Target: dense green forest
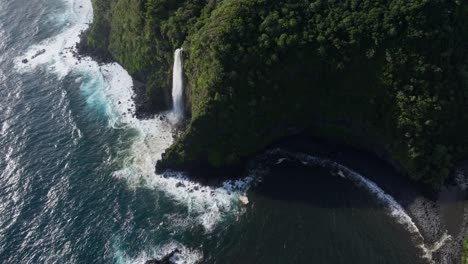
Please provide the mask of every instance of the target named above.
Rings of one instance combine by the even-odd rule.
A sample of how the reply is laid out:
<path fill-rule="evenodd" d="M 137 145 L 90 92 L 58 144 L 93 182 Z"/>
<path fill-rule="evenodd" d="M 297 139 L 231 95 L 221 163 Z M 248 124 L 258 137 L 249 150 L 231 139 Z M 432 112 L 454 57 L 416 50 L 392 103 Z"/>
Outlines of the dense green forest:
<path fill-rule="evenodd" d="M 187 168 L 201 165 L 215 167 L 233 165 L 281 138 L 298 133 L 319 137 L 329 137 L 360 146 L 356 136 L 381 145 L 407 170 L 412 178 L 435 187 L 441 184 L 459 161 L 468 157 L 468 2 L 459 0 L 189 0 L 93 0 L 94 20 L 87 39 L 89 45 L 104 52 L 108 52 L 132 74 L 145 82 L 148 95 L 159 109 L 169 108 L 166 95 L 170 92 L 173 51 L 179 47 L 184 46 L 184 66 L 188 83 L 187 98 L 191 119 L 185 131 L 172 147 L 167 150 L 159 167 Z"/>

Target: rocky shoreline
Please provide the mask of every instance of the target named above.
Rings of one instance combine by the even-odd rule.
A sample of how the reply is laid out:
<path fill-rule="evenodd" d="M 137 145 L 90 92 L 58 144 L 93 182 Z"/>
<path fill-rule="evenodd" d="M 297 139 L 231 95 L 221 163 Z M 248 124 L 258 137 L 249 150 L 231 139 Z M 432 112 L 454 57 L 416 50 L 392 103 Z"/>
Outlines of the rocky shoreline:
<path fill-rule="evenodd" d="M 273 146 L 279 147 L 294 151 L 334 160 L 358 172 L 376 183 L 386 192 L 396 199 L 405 209 L 412 218 L 420 230 L 425 240 L 425 244 L 434 249 L 433 256 L 434 263 L 441 264 L 460 263 L 462 254 L 464 235 L 468 229 L 468 210 L 466 210 L 466 192 L 464 188 L 453 181 L 442 188 L 441 192 L 435 193 L 408 179 L 404 173 L 398 165 L 388 161 L 379 151 L 366 152 L 323 140 L 315 140 L 308 138 L 295 138 L 283 140 Z M 144 83 L 134 79 L 134 88 L 135 95 L 133 99 L 136 107 L 136 117 L 143 119 L 152 118 L 157 112 L 146 95 Z M 100 63 L 108 63 L 113 62 L 111 55 L 107 52 L 91 48 L 86 44 L 86 32 L 82 32 L 81 42 L 77 44 L 77 52 L 73 54 L 78 58 L 89 56 Z M 220 173 L 212 170 L 194 169 L 192 174 L 196 180 L 208 185 L 218 185 L 222 180 L 213 176 L 206 177 L 206 175 L 219 175 Z M 244 165 L 229 169 L 229 178 L 242 175 L 245 171 Z M 457 177 L 466 179 L 468 175 L 466 168 L 460 168 L 456 173 Z M 442 245 L 438 243 L 447 231 L 452 238 Z M 458 228 L 453 227 L 454 223 L 458 223 Z M 226 167 L 221 170 L 226 172 Z M 459 204 L 454 208 L 453 204 Z"/>
<path fill-rule="evenodd" d="M 146 93 L 145 83 L 141 79 L 143 78 L 136 78 L 136 76 L 131 76 L 133 80 L 133 87 L 134 95 L 132 99 L 134 103 L 135 107 L 135 113 L 133 113 L 137 118 L 142 119 L 149 119 L 154 117 L 158 113 L 158 109 L 153 106 L 149 98 Z M 87 44 L 87 34 L 89 33 L 89 29 L 81 32 L 80 37 L 80 41 L 76 45 L 76 51 L 73 51 L 73 55 L 79 60 L 85 57 L 91 57 L 92 59 L 100 64 L 112 63 L 116 61 L 108 51 L 93 47 Z"/>
<path fill-rule="evenodd" d="M 419 229 L 424 239 L 424 244 L 432 253 L 433 263 L 442 264 L 449 264 L 460 263 L 463 252 L 463 241 L 468 225 L 468 217 L 465 188 L 460 184 L 456 184 L 452 181 L 448 183 L 438 192 L 430 190 L 411 180 L 399 170 L 373 153 L 341 145 L 334 142 L 301 137 L 284 140 L 274 146 L 295 153 L 302 153 L 325 159 L 333 160 L 355 171 L 374 182 L 401 205 L 411 217 Z M 466 170 L 459 169 L 454 177 L 461 179 L 466 179 Z M 443 241 L 447 234 L 451 238 Z"/>
<path fill-rule="evenodd" d="M 461 263 L 463 252 L 463 242 L 468 229 L 468 211 L 467 192 L 468 166 L 459 168 L 451 179 L 438 192 L 414 181 L 410 180 L 398 164 L 390 162 L 383 158 L 386 154 L 351 147 L 328 140 L 305 137 L 292 137 L 281 141 L 271 146 L 264 152 L 268 153 L 272 149 L 280 149 L 295 153 L 301 153 L 324 159 L 332 160 L 356 172 L 375 183 L 401 205 L 417 226 L 424 240 L 424 246 L 433 259 L 428 263 L 441 264 L 450 264 Z M 256 166 L 260 163 L 274 164 L 278 161 L 278 157 L 270 157 L 264 154 L 260 154 L 248 161 L 249 166 L 239 166 L 235 171 L 227 174 L 231 176 L 219 177 L 220 172 L 207 169 L 208 177 L 205 175 L 201 176 L 203 170 L 198 169 L 193 172 L 189 170 L 192 179 L 204 185 L 217 186 L 221 185 L 224 180 L 245 176 L 247 167 Z M 428 253 L 421 250 L 421 255 Z M 313 184 L 313 182 L 307 182 L 303 184 Z"/>

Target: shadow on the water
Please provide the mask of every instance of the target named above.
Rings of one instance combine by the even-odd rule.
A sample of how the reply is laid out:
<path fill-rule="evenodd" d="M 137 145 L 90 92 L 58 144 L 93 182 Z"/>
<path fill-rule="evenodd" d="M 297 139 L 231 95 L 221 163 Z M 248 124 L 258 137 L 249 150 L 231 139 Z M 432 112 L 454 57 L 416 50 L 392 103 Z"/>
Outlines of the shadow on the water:
<path fill-rule="evenodd" d="M 405 206 L 419 197 L 423 196 L 432 201 L 437 201 L 437 195 L 430 190 L 410 180 L 409 177 L 387 162 L 368 152 L 345 146 L 327 141 L 322 141 L 305 138 L 293 138 L 279 143 L 278 147 L 283 148 L 291 152 L 308 154 L 320 158 L 331 160 L 343 165 L 356 172 L 368 179 L 374 181 L 377 185 L 397 199 L 400 204 Z"/>
<path fill-rule="evenodd" d="M 338 171 L 326 167 L 303 164 L 303 160 L 286 155 L 282 152 L 266 155 L 258 160 L 259 165 L 269 168 L 263 175 L 261 183 L 255 185 L 249 193 L 250 203 L 246 212 L 238 224 L 231 226 L 235 230 L 229 232 L 233 237 L 217 243 L 224 245 L 215 252 L 205 252 L 207 263 L 215 263 L 222 256 L 237 256 L 232 259 L 223 259 L 223 263 L 326 263 L 330 264 L 353 263 L 427 263 L 421 258 L 422 252 L 414 243 L 409 232 L 389 215 L 386 209 L 373 194 L 355 184 L 350 180 L 340 175 Z M 304 149 L 293 149 L 294 145 L 288 145 L 288 150 L 294 153 L 315 150 L 300 143 Z M 328 153 L 322 153 L 319 157 L 337 160 Z M 321 145 L 322 151 L 331 149 Z M 249 245 L 249 248 L 234 245 Z M 351 170 L 356 168 L 346 164 Z M 285 145 L 282 149 L 287 150 Z"/>
<path fill-rule="evenodd" d="M 466 193 L 460 188 L 456 186 L 448 184 L 439 191 L 430 189 L 422 185 L 411 180 L 398 165 L 392 165 L 387 161 L 382 160 L 373 153 L 337 144 L 330 142 L 298 137 L 286 140 L 278 144 L 278 147 L 287 149 L 292 152 L 310 154 L 317 157 L 331 160 L 341 164 L 358 173 L 364 177 L 374 182 L 386 193 L 392 196 L 408 213 L 415 221 L 423 233 L 424 238 L 431 241 L 439 238 L 446 229 L 450 235 L 458 235 L 463 222 L 464 209 L 462 204 L 466 201 Z M 308 184 L 314 184 L 313 180 Z"/>
<path fill-rule="evenodd" d="M 441 192 L 430 190 L 412 180 L 400 170 L 372 153 L 328 142 L 305 138 L 292 138 L 279 143 L 275 147 L 289 153 L 300 153 L 336 162 L 355 172 L 374 183 L 400 205 L 416 225 L 424 239 L 427 248 L 436 248 L 443 237 L 447 235 L 451 236 L 449 240 L 442 243 L 442 250 L 436 250 L 433 255 L 435 262 L 441 259 L 450 260 L 444 264 L 459 259 L 459 249 L 463 238 L 464 222 L 464 206 L 466 202 L 466 193 L 458 187 L 446 185 Z M 385 203 L 365 189 L 358 186 L 335 169 L 316 165 L 306 164 L 299 158 L 288 156 L 281 152 L 270 156 L 269 166 L 271 171 L 254 190 L 255 195 L 259 195 L 290 204 L 301 203 L 314 207 L 335 210 L 359 209 L 372 211 L 383 210 Z"/>
<path fill-rule="evenodd" d="M 304 203 L 314 207 L 331 208 L 355 207 L 372 208 L 379 208 L 378 203 L 373 203 L 366 199 L 353 199 L 353 193 L 361 191 L 347 179 L 341 177 L 335 172 L 331 171 L 327 168 L 316 166 L 311 167 L 302 164 L 298 161 L 287 159 L 289 160 L 282 160 L 280 164 L 272 165 L 268 174 L 262 181 L 262 183 L 254 187 L 253 191 L 255 194 L 264 196 L 274 200 L 280 200 L 289 203 Z M 371 195 L 362 190 L 362 194 L 372 199 Z M 347 197 L 349 199 L 341 199 Z"/>
<path fill-rule="evenodd" d="M 255 159 L 253 166 L 266 167 L 268 171 L 262 178 L 261 182 L 252 187 L 248 195 L 250 201 L 246 215 L 239 220 L 245 223 L 234 227 L 239 234 L 235 239 L 236 243 L 255 245 L 258 241 L 269 241 L 256 246 L 256 253 L 245 250 L 222 247 L 218 253 L 205 252 L 207 263 L 211 263 L 219 257 L 231 254 L 242 255 L 242 263 L 270 263 L 274 260 L 288 260 L 288 254 L 304 254 L 296 263 L 308 263 L 305 256 L 325 260 L 329 263 L 348 263 L 338 260 L 332 260 L 331 256 L 317 240 L 327 242 L 329 247 L 341 250 L 342 258 L 349 257 L 361 263 L 376 263 L 369 260 L 383 261 L 385 256 L 401 263 L 426 263 L 426 261 L 413 257 L 422 255 L 421 250 L 417 248 L 410 232 L 394 218 L 389 215 L 388 201 L 383 201 L 364 187 L 352 181 L 335 168 L 307 164 L 300 158 L 293 155 L 284 155 L 284 152 L 296 154 L 300 153 L 335 162 L 373 182 L 401 206 L 418 228 L 427 248 L 433 248 L 447 232 L 453 239 L 443 243 L 444 247 L 433 254 L 435 261 L 445 259 L 450 261 L 458 258 L 457 246 L 460 242 L 464 213 L 465 196 L 459 189 L 447 187 L 442 193 L 433 192 L 414 182 L 397 168 L 372 153 L 321 140 L 297 137 L 285 140 L 270 147 L 282 151 L 261 155 Z M 193 177 L 203 185 L 218 186 L 225 180 L 232 177 L 204 177 Z M 266 257 L 271 251 L 270 247 L 282 252 L 277 259 Z M 298 251 L 279 247 L 284 243 L 292 247 L 299 247 Z M 349 246 L 343 243 L 347 238 L 358 244 Z M 396 257 L 403 247 L 405 252 L 404 256 Z M 291 230 L 290 226 L 297 226 L 299 230 Z M 387 260 L 378 263 L 396 263 Z M 236 175 L 247 175 L 236 171 Z M 213 174 L 223 175 L 222 171 Z M 224 176 L 233 174 L 224 172 Z M 234 243 L 230 240 L 222 243 Z"/>

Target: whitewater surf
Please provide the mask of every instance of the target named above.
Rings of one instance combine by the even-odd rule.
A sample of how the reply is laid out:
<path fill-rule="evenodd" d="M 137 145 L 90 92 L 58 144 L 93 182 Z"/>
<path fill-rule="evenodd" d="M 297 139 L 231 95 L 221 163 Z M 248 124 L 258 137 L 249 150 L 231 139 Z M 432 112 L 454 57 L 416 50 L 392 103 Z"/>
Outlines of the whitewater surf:
<path fill-rule="evenodd" d="M 162 118 L 158 116 L 145 120 L 140 120 L 135 117 L 135 106 L 132 99 L 133 95 L 133 82 L 131 77 L 119 64 L 115 63 L 100 65 L 89 57 L 77 57 L 76 45 L 80 40 L 80 35 L 89 25 L 92 20 L 92 7 L 90 1 L 76 1 L 66 1 L 66 26 L 61 33 L 29 48 L 25 53 L 15 59 L 15 68 L 22 73 L 31 72 L 40 67 L 44 67 L 61 79 L 69 75 L 77 76 L 76 80 L 89 106 L 105 115 L 109 126 L 115 129 L 125 129 L 133 131 L 134 135 L 130 148 L 122 150 L 112 162 L 118 162 L 119 169 L 113 173 L 115 177 L 126 181 L 129 188 L 142 188 L 157 189 L 162 191 L 187 208 L 190 217 L 183 221 L 189 221 L 186 225 L 201 224 L 207 232 L 211 232 L 226 215 L 236 215 L 242 213 L 243 209 L 240 205 L 238 197 L 245 193 L 252 179 L 250 176 L 243 180 L 228 181 L 222 187 L 214 188 L 203 186 L 191 181 L 181 173 L 169 172 L 165 175 L 155 175 L 155 163 L 160 158 L 165 149 L 172 144 L 173 139 L 171 123 L 167 122 L 168 118 Z M 174 111 L 162 114 L 180 120 L 183 114 L 182 95 L 183 91 L 182 68 L 182 50 L 178 49 L 175 53 L 174 102 Z M 193 255 L 184 260 L 191 259 L 189 263 L 193 263 Z M 156 249 L 153 253 L 161 251 Z"/>
<path fill-rule="evenodd" d="M 250 199 L 249 191 L 267 173 L 254 165 L 244 178 L 225 182 L 219 187 L 202 186 L 180 172 L 167 172 L 163 175 L 155 174 L 155 163 L 173 142 L 173 127 L 169 117 L 172 113 L 181 118 L 184 110 L 183 97 L 184 92 L 182 50 L 176 50 L 174 55 L 173 110 L 145 120 L 136 119 L 131 76 L 117 63 L 100 65 L 89 57 L 80 58 L 76 56 L 76 43 L 80 41 L 80 35 L 92 21 L 92 6 L 90 1 L 70 1 L 43 7 L 43 2 L 11 3 L 0 3 L 2 15 L 24 8 L 35 7 L 33 11 L 21 10 L 31 18 L 28 25 L 20 22 L 27 18 L 13 16 L 1 24 L 0 34 L 8 36 L 7 41 L 0 40 L 0 48 L 6 55 L 1 57 L 0 80 L 9 86 L 2 86 L 1 134 L 3 156 L 0 165 L 2 169 L 0 183 L 4 191 L 0 196 L 2 203 L 0 221 L 0 259 L 14 263 L 31 262 L 42 260 L 48 263 L 78 262 L 123 263 L 143 263 L 149 259 L 161 257 L 176 248 L 182 250 L 175 263 L 195 263 L 203 259 L 210 263 L 236 261 L 231 255 L 243 255 L 252 259 L 259 258 L 254 246 L 265 244 L 273 238 L 286 236 L 290 233 L 282 223 L 272 221 L 271 226 L 262 224 L 275 219 L 275 206 L 284 202 L 273 199 Z M 341 176 L 358 185 L 363 185 L 365 190 L 384 202 L 389 214 L 416 236 L 416 245 L 424 245 L 427 260 L 449 237 L 442 238 L 439 244 L 429 246 L 421 242 L 417 228 L 398 203 L 373 183 L 332 161 L 300 157 L 302 161 L 339 168 Z M 287 201 L 313 214 L 331 211 L 332 217 L 339 208 L 305 207 Z M 325 248 L 314 255 L 319 261 L 339 253 Z M 273 207 L 265 211 L 265 218 L 254 214 L 262 202 Z M 32 31 L 15 39 L 14 29 L 23 24 L 25 32 Z M 388 246 L 390 252 L 397 251 L 400 237 L 387 239 L 396 242 Z M 359 257 L 370 257 L 368 246 L 363 242 Z M 362 240 L 378 235 L 357 228 L 357 234 L 364 233 Z M 284 241 L 278 241 L 279 249 L 300 248 L 300 244 L 288 247 Z M 302 227 L 312 233 L 318 230 L 313 227 Z M 13 20 L 10 30 L 3 24 Z M 51 23 L 56 31 L 47 31 Z M 294 252 L 298 255 L 312 252 Z M 263 227 L 265 232 L 255 233 Z M 273 231 L 265 237 L 261 235 Z M 287 212 L 283 216 L 294 214 Z"/>

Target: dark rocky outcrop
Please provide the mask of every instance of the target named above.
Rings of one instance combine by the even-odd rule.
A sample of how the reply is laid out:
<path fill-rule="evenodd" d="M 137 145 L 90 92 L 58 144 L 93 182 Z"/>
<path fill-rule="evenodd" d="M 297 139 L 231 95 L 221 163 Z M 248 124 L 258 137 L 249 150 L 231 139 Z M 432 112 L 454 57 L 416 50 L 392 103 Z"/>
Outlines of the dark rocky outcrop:
<path fill-rule="evenodd" d="M 34 59 L 39 56 L 45 53 L 47 51 L 44 49 L 42 49 L 38 51 L 30 58 L 33 59 Z"/>
<path fill-rule="evenodd" d="M 154 259 L 146 261 L 145 264 L 174 264 L 174 262 L 170 260 L 177 254 L 181 253 L 179 249 L 176 249 L 166 255 L 160 259 Z"/>
<path fill-rule="evenodd" d="M 80 40 L 76 45 L 77 53 L 75 54 L 78 58 L 87 56 L 91 57 L 97 62 L 101 64 L 108 63 L 115 61 L 112 56 L 108 50 L 102 47 L 91 45 L 88 44 L 88 38 L 90 33 L 90 29 L 81 32 L 80 35 Z"/>
<path fill-rule="evenodd" d="M 144 119 L 153 117 L 156 113 L 170 109 L 171 105 L 171 98 L 170 89 L 161 89 L 157 95 L 151 96 L 148 93 L 147 85 L 148 79 L 146 72 L 139 71 L 131 74 L 134 86 L 133 87 L 134 93 L 133 100 L 135 104 L 135 114 L 137 118 Z M 106 49 L 100 46 L 91 45 L 89 42 L 90 29 L 82 32 L 79 41 L 76 46 L 78 52 L 74 55 L 80 58 L 87 56 L 91 57 L 96 61 L 101 64 L 116 62 L 117 61 L 107 48 Z"/>

